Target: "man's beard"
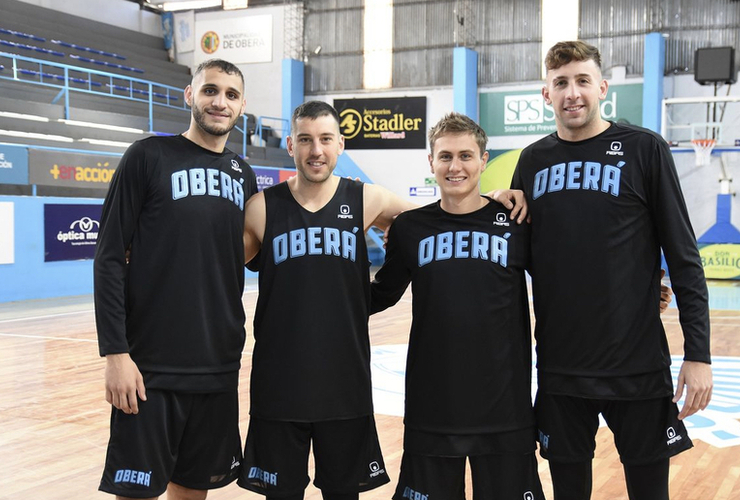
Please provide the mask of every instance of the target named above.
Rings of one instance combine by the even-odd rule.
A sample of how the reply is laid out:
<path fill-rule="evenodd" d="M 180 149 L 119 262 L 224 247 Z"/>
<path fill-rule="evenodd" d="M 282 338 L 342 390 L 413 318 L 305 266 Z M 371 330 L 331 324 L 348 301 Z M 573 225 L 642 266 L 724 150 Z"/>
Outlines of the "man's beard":
<path fill-rule="evenodd" d="M 211 125 L 206 122 L 206 118 L 207 114 L 202 111 L 197 105 L 193 105 L 192 108 L 193 117 L 200 128 L 207 133 L 214 136 L 222 136 L 228 134 L 234 127 L 237 121 L 238 116 L 233 119 L 227 126 L 223 128 L 215 125 Z"/>

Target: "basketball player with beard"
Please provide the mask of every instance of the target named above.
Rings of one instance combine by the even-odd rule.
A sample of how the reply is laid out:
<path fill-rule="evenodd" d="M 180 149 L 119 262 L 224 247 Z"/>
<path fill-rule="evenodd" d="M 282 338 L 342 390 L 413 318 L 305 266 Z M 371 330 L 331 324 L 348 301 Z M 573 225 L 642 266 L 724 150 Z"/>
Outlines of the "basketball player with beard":
<path fill-rule="evenodd" d="M 106 399 L 112 406 L 109 446 L 100 489 L 121 498 L 156 498 L 166 491 L 170 500 L 206 499 L 207 490 L 224 486 L 237 478 L 241 456 L 241 441 L 238 424 L 238 374 L 245 337 L 242 297 L 244 283 L 243 234 L 245 202 L 257 191 L 255 175 L 249 165 L 225 147 L 228 135 L 245 109 L 244 77 L 237 67 L 223 60 L 208 60 L 198 67 L 184 93 L 192 111 L 189 128 L 179 136 L 147 138 L 133 143 L 121 159 L 105 200 L 94 266 L 96 320 L 100 355 L 106 358 L 105 385 Z"/>

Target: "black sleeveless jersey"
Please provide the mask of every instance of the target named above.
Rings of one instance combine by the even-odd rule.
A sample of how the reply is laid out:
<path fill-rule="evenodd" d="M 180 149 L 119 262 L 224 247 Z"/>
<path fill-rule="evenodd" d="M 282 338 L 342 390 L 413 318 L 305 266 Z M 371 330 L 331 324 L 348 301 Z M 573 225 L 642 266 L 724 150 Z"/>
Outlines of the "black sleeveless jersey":
<path fill-rule="evenodd" d="M 503 432 L 533 427 L 534 420 L 531 401 L 532 345 L 525 272 L 529 254 L 529 226 L 517 224 L 509 218 L 509 210 L 491 200 L 485 207 L 468 214 L 453 214 L 445 212 L 438 203 L 402 213 L 392 225 L 389 235 L 385 264 L 376 274 L 371 287 L 372 313 L 397 303 L 410 281 L 413 294 L 413 315 L 406 370 L 405 425 L 409 429 L 441 434 L 478 434 Z"/>
<path fill-rule="evenodd" d="M 604 133 L 580 142 L 563 141 L 554 133 L 523 150 L 511 186 L 526 191 L 532 222 L 532 274 L 540 387 L 549 392 L 590 397 L 630 398 L 658 397 L 672 394 L 671 382 L 645 384 L 646 377 L 661 382 L 670 363 L 670 354 L 659 313 L 659 287 L 662 248 L 678 303 L 685 342 L 685 359 L 709 362 L 708 294 L 702 265 L 670 150 L 661 136 L 643 128 L 613 123 Z"/>
<path fill-rule="evenodd" d="M 369 290 L 369 263 L 364 233 L 362 184 L 342 178 L 332 199 L 317 212 L 306 211 L 294 198 L 285 182 L 264 191 L 266 207 L 266 228 L 259 259 L 259 292 L 254 321 L 255 344 L 252 361 L 251 388 L 251 415 L 266 419 L 305 422 L 351 418 L 372 414 L 368 326 Z"/>
<path fill-rule="evenodd" d="M 96 317 L 100 355 L 129 352 L 144 377 L 147 387 L 197 392 L 208 392 L 236 387 L 245 335 L 242 296 L 244 283 L 243 248 L 244 203 L 257 190 L 254 172 L 239 156 L 228 150 L 218 153 L 203 148 L 182 136 L 148 138 L 134 143 L 123 156 L 113 178 L 104 204 L 94 265 Z M 123 253 L 130 248 L 130 261 L 127 265 Z"/>

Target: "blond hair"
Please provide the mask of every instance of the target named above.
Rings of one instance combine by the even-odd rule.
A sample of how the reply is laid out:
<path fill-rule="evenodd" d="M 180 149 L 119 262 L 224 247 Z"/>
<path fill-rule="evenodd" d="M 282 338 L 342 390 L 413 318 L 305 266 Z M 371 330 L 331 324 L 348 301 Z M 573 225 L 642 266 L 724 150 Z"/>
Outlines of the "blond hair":
<path fill-rule="evenodd" d="M 481 156 L 485 152 L 488 138 L 485 132 L 480 126 L 467 116 L 463 114 L 455 112 L 451 112 L 446 115 L 436 124 L 429 130 L 428 137 L 432 154 L 433 154 L 435 142 L 439 137 L 450 134 L 471 134 L 478 145 Z"/>

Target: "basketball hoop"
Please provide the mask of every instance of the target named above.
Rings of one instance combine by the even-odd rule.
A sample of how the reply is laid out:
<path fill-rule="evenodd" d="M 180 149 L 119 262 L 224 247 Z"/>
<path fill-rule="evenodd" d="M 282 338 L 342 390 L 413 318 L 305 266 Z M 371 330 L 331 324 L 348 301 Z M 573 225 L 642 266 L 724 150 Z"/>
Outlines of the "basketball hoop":
<path fill-rule="evenodd" d="M 710 165 L 712 151 L 716 143 L 716 139 L 692 139 L 691 143 L 695 151 L 696 157 L 696 161 L 695 165 L 699 167 L 702 166 L 706 166 Z"/>

